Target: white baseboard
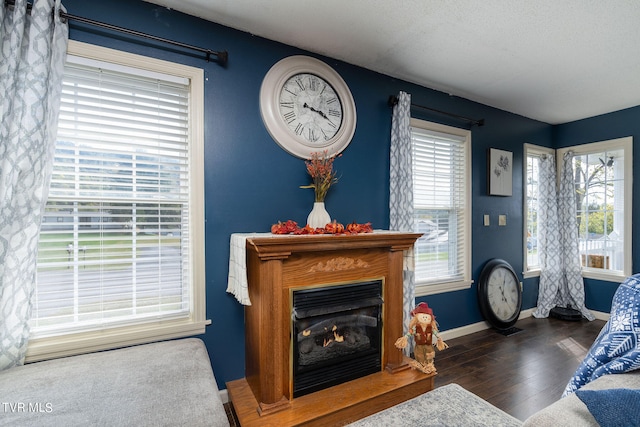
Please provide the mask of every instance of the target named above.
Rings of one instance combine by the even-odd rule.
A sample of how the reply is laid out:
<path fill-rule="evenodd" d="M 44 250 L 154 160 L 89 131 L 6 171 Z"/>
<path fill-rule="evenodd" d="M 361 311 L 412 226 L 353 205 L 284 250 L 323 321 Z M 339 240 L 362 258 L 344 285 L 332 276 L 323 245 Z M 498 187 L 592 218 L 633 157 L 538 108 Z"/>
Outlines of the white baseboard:
<path fill-rule="evenodd" d="M 485 321 L 479 322 L 461 327 L 443 331 L 440 334 L 445 341 L 451 339 L 460 337 L 477 332 L 487 329 L 492 327 Z M 519 319 L 530 317 L 533 312 L 536 308 L 521 311 Z"/>
<path fill-rule="evenodd" d="M 486 321 L 480 322 L 449 330 L 443 331 L 440 334 L 445 341 L 451 339 L 460 337 L 487 329 L 491 327 Z M 590 310 L 597 320 L 609 321 L 609 313 Z M 518 319 L 530 318 L 537 307 L 525 310 L 522 310 Z"/>
<path fill-rule="evenodd" d="M 219 391 L 219 394 L 223 404 L 225 404 L 229 402 L 229 398 L 227 389 L 224 389 Z"/>
<path fill-rule="evenodd" d="M 608 321 L 610 317 L 610 313 L 600 312 L 591 310 L 591 313 L 597 318 L 595 319 L 601 320 Z"/>

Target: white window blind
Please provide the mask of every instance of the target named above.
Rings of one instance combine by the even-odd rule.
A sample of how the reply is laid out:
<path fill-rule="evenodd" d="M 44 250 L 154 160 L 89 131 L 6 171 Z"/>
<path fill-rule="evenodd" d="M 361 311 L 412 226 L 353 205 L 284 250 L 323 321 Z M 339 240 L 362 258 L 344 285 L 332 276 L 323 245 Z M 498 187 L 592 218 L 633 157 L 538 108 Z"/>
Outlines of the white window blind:
<path fill-rule="evenodd" d="M 445 133 L 412 126 L 414 204 L 414 230 L 424 234 L 415 244 L 416 284 L 428 284 L 454 282 L 463 282 L 467 280 L 467 261 L 468 241 L 464 236 L 470 232 L 467 228 L 469 211 L 468 182 L 467 136 Z"/>
<path fill-rule="evenodd" d="M 189 81 L 179 82 L 173 77 L 141 76 L 139 72 L 121 67 L 115 70 L 69 61 L 65 70 L 53 175 L 39 242 L 38 271 L 32 323 L 32 336 L 38 337 L 78 330 L 89 330 L 149 320 L 188 317 L 190 311 L 189 188 Z"/>

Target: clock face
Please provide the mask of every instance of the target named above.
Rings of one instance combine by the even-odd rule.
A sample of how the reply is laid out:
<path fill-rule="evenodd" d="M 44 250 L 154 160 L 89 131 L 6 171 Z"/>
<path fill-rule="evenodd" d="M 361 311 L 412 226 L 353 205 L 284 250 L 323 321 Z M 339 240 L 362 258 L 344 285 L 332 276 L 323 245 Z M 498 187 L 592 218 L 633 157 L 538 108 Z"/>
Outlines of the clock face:
<path fill-rule="evenodd" d="M 340 99 L 333 88 L 328 82 L 314 74 L 306 73 L 300 73 L 289 78 L 283 85 L 279 98 L 279 109 L 280 115 L 288 128 L 295 136 L 312 145 L 316 144 L 320 147 L 337 134 L 342 124 L 343 111 Z"/>
<path fill-rule="evenodd" d="M 260 89 L 260 112 L 266 129 L 275 142 L 292 155 L 309 160 L 316 152 L 326 152 L 328 156 L 336 155 L 344 150 L 351 141 L 356 127 L 356 110 L 353 97 L 346 83 L 334 69 L 320 60 L 305 56 L 298 55 L 282 59 L 272 66 L 265 76 Z"/>
<path fill-rule="evenodd" d="M 503 267 L 497 267 L 490 275 L 488 281 L 488 301 L 491 309 L 498 319 L 503 321 L 507 321 L 511 319 L 515 313 L 519 312 L 520 308 L 519 293 L 519 284 L 516 280 L 511 271 Z"/>
<path fill-rule="evenodd" d="M 519 281 L 515 272 L 509 263 L 501 259 L 491 259 L 483 268 L 480 275 L 478 283 L 478 298 L 480 311 L 487 322 L 497 329 L 507 329 L 515 324 L 518 319 L 521 310 L 522 298 L 522 291 Z"/>

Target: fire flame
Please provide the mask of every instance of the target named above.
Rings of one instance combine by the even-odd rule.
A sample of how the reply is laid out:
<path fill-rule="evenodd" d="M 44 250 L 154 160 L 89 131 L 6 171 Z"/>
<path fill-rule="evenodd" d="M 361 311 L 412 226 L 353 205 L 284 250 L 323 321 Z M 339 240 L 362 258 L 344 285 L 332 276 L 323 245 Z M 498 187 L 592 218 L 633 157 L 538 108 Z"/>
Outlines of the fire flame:
<path fill-rule="evenodd" d="M 332 326 L 333 338 L 324 338 L 323 343 L 323 347 L 327 347 L 329 345 L 333 342 L 343 342 L 345 337 L 341 335 L 337 332 L 337 328 L 338 329 L 336 325 Z"/>

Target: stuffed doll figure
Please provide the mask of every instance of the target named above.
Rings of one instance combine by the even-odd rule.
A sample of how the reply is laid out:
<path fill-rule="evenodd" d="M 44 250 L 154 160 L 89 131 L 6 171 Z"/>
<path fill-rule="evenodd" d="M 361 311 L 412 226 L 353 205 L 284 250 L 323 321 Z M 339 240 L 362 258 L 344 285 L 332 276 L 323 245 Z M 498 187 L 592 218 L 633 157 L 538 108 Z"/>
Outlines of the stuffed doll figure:
<path fill-rule="evenodd" d="M 415 359 L 410 362 L 411 366 L 425 373 L 435 373 L 436 371 L 434 364 L 435 351 L 434 346 L 439 350 L 443 350 L 449 347 L 439 335 L 437 324 L 432 310 L 426 303 L 421 302 L 410 312 L 411 316 L 408 333 L 396 340 L 395 345 L 398 349 L 404 349 L 408 344 L 408 339 L 413 336 L 414 342 L 414 355 Z"/>

